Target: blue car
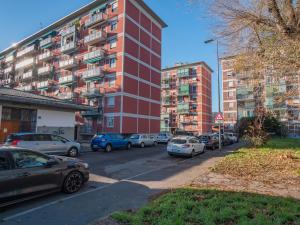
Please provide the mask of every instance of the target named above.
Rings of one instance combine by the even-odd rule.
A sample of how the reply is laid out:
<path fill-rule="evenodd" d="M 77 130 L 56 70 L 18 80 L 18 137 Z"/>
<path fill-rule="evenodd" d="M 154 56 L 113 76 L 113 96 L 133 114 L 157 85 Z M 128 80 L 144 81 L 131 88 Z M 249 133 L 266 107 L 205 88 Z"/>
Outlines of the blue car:
<path fill-rule="evenodd" d="M 119 149 L 121 148 L 130 149 L 132 144 L 131 143 L 128 139 L 124 138 L 123 136 L 119 134 L 113 134 L 111 133 L 107 134 L 103 134 L 94 136 L 91 142 L 91 149 L 94 151 L 96 151 L 100 149 L 104 149 L 107 152 L 109 152 L 114 149 Z"/>

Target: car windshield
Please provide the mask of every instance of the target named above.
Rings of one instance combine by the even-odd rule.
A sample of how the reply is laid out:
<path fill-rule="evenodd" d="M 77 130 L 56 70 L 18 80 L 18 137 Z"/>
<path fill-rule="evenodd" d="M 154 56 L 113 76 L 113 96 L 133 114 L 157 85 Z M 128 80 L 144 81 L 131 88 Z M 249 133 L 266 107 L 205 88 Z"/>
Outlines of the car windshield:
<path fill-rule="evenodd" d="M 174 139 L 170 142 L 172 143 L 177 144 L 185 144 L 186 142 L 186 140 L 182 139 L 180 139 L 176 138 L 178 139 Z"/>
<path fill-rule="evenodd" d="M 166 134 L 159 134 L 160 137 L 166 137 Z"/>
<path fill-rule="evenodd" d="M 139 139 L 139 135 L 133 135 L 129 138 L 132 139 Z"/>

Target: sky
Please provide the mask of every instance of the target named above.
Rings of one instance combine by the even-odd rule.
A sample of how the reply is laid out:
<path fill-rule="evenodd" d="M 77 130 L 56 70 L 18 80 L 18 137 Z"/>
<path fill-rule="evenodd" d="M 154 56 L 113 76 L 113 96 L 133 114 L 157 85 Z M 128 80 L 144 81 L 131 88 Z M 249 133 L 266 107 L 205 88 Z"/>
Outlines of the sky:
<path fill-rule="evenodd" d="M 187 0 L 144 0 L 169 26 L 163 30 L 162 63 L 162 67 L 172 66 L 178 62 L 190 63 L 198 61 L 204 61 L 215 71 L 213 75 L 212 92 L 213 111 L 218 111 L 217 74 L 217 66 L 216 45 L 212 43 L 210 44 L 204 44 L 204 41 L 213 37 L 211 24 L 212 18 L 206 18 L 203 16 L 203 9 L 201 5 L 189 5 Z M 91 2 L 93 0 L 2 0 L 0 10 L 0 51 L 41 29 L 83 6 Z"/>

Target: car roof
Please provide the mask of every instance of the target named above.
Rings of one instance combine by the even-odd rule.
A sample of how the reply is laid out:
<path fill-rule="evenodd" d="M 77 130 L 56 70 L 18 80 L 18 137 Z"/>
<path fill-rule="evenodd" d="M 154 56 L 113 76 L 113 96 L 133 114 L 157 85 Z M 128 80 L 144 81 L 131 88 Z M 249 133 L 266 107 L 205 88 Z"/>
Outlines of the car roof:
<path fill-rule="evenodd" d="M 185 135 L 181 135 L 179 136 L 172 137 L 175 139 L 188 139 L 195 138 L 197 137 Z"/>

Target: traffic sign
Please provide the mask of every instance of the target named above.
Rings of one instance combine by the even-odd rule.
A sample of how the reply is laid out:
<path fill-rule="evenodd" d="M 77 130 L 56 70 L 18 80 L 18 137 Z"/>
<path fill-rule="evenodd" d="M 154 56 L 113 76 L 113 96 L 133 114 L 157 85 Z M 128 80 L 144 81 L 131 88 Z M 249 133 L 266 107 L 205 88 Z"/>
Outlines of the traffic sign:
<path fill-rule="evenodd" d="M 223 115 L 221 114 L 223 113 L 218 113 L 215 118 L 215 123 L 218 124 L 223 123 L 224 119 Z"/>

